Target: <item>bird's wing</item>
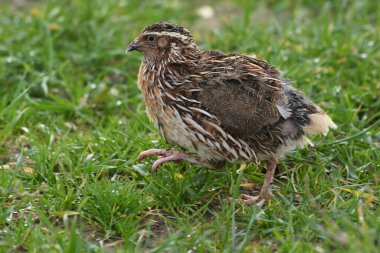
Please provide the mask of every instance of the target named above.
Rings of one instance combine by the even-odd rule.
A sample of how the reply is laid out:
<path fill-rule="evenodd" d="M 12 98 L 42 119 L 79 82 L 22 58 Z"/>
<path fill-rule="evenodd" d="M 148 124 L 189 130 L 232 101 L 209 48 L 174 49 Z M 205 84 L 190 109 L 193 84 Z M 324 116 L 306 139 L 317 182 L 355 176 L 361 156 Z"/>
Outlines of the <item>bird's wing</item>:
<path fill-rule="evenodd" d="M 240 137 L 256 133 L 265 127 L 274 124 L 279 121 L 280 117 L 287 118 L 292 114 L 287 107 L 287 103 L 281 81 L 281 75 L 279 71 L 264 61 L 248 56 L 226 54 L 216 51 L 212 51 L 204 53 L 204 58 L 200 64 L 197 73 L 191 77 L 193 86 L 194 82 L 201 91 L 192 95 L 194 99 L 200 102 L 199 107 L 217 118 L 221 127 L 228 133 L 235 137 Z"/>

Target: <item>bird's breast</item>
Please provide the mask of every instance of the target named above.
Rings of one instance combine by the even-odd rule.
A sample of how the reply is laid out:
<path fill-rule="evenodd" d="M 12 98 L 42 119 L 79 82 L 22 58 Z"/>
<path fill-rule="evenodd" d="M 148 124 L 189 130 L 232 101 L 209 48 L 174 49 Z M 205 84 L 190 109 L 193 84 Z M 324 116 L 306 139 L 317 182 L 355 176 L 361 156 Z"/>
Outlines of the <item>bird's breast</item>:
<path fill-rule="evenodd" d="M 165 96 L 165 91 L 161 89 L 157 79 L 160 76 L 153 72 L 145 69 L 145 67 L 142 63 L 139 74 L 138 84 L 144 99 L 146 107 L 146 112 L 151 121 L 154 123 L 155 127 L 159 129 L 161 133 L 168 142 L 174 144 L 179 145 L 187 149 L 191 148 L 189 144 L 189 132 L 187 131 L 182 119 L 178 112 L 171 104 L 167 104 L 167 101 L 163 99 Z"/>
<path fill-rule="evenodd" d="M 160 87 L 158 78 L 161 76 L 144 70 L 144 68 L 140 68 L 140 71 L 138 80 L 138 84 L 144 98 L 146 109 L 146 113 L 168 143 L 181 146 L 183 148 L 191 152 L 199 154 L 204 159 L 211 159 L 217 156 L 219 157 L 213 149 L 208 145 L 199 141 L 199 138 L 194 131 L 189 128 L 178 110 L 175 104 L 171 103 L 170 100 L 166 99 L 166 91 Z"/>

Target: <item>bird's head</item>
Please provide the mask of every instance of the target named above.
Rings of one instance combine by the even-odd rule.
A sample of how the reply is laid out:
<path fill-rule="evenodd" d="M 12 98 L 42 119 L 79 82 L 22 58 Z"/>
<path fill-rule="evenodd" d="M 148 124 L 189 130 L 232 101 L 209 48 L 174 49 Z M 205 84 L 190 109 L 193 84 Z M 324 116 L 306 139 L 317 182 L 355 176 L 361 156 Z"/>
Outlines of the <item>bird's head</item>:
<path fill-rule="evenodd" d="M 193 57 L 199 50 L 188 30 L 178 25 L 164 22 L 160 22 L 151 25 L 145 28 L 129 45 L 126 52 L 129 52 L 135 50 L 139 51 L 144 54 L 144 61 L 149 62 L 154 62 L 165 61 L 174 63 L 184 61 L 188 57 Z"/>

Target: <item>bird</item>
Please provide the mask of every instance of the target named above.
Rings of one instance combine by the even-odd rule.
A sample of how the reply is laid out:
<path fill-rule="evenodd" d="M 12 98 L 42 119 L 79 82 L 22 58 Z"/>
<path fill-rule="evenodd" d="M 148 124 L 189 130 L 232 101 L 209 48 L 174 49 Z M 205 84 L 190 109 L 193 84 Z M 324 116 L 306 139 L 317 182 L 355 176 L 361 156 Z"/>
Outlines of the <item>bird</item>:
<path fill-rule="evenodd" d="M 264 60 L 246 54 L 226 53 L 218 50 L 204 51 L 199 48 L 189 30 L 179 25 L 166 22 L 159 22 L 147 26 L 127 47 L 127 53 L 136 50 L 143 54 L 138 74 L 137 84 L 142 93 L 146 108 L 146 113 L 167 143 L 180 147 L 182 150 L 170 149 L 151 149 L 141 152 L 138 157 L 139 162 L 145 158 L 158 155 L 151 168 L 156 171 L 163 163 L 184 161 L 211 169 L 223 168 L 227 163 L 252 164 L 265 163 L 266 172 L 261 190 L 256 197 L 241 193 L 240 197 L 245 204 L 255 204 L 261 206 L 272 197 L 271 187 L 277 165 L 285 155 L 297 148 L 313 145 L 308 137 L 317 134 L 326 135 L 330 128 L 334 129 L 338 127 L 325 112 L 301 92 L 292 86 L 291 81 L 283 76 L 280 70 Z"/>

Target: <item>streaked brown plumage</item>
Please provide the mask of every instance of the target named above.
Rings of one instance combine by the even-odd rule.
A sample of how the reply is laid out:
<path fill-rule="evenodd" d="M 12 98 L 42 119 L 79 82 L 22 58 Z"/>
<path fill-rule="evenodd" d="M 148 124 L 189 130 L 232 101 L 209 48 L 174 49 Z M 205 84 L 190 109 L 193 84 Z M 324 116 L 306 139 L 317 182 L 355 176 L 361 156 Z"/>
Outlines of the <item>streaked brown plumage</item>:
<path fill-rule="evenodd" d="M 139 159 L 154 155 L 161 155 L 152 166 L 155 171 L 163 162 L 185 160 L 196 164 L 214 168 L 222 167 L 226 161 L 243 163 L 250 162 L 267 161 L 267 172 L 263 187 L 258 197 L 242 196 L 244 202 L 262 205 L 266 197 L 270 196 L 270 187 L 278 159 L 291 150 L 311 143 L 306 134 L 327 134 L 328 129 L 337 127 L 320 107 L 309 100 L 299 91 L 295 89 L 282 76 L 279 70 L 266 62 L 247 55 L 229 54 L 218 51 L 202 51 L 198 48 L 188 30 L 178 25 L 167 23 L 159 23 L 147 26 L 129 46 L 127 51 L 137 50 L 143 53 L 144 57 L 139 72 L 138 83 L 145 100 L 147 113 L 167 142 L 180 146 L 196 156 L 176 151 L 161 149 L 148 150 L 141 153 Z"/>

